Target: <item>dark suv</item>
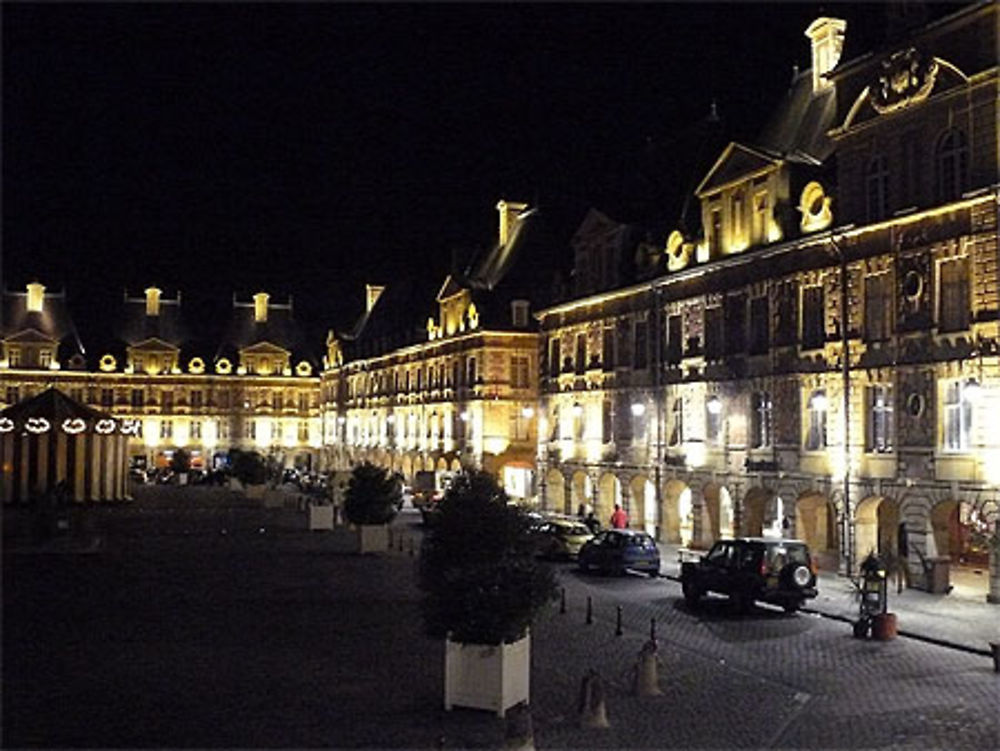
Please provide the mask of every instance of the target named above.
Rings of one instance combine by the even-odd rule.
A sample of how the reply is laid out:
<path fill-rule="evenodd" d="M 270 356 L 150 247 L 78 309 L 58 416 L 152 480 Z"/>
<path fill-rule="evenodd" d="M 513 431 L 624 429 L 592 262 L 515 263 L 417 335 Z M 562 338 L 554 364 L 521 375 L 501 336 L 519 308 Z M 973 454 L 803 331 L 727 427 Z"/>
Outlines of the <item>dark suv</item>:
<path fill-rule="evenodd" d="M 685 599 L 689 605 L 695 606 L 706 592 L 714 592 L 726 595 L 742 610 L 748 609 L 755 600 L 782 606 L 789 613 L 799 609 L 805 601 L 817 595 L 815 568 L 807 545 L 799 540 L 764 538 L 738 538 L 718 540 L 703 558 L 697 561 L 682 562 L 681 581 Z"/>

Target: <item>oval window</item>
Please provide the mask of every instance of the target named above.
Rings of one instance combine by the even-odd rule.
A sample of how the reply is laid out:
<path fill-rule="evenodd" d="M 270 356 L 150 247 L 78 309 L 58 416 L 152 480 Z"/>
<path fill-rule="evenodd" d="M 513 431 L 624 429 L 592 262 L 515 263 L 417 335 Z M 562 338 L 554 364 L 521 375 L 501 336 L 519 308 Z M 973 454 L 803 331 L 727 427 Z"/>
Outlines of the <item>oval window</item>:
<path fill-rule="evenodd" d="M 923 414 L 924 408 L 924 399 L 922 395 L 916 393 L 912 393 L 907 397 L 906 404 L 906 408 L 909 415 L 913 417 L 919 417 Z"/>
<path fill-rule="evenodd" d="M 906 273 L 903 282 L 903 293 L 906 298 L 910 300 L 915 300 L 919 298 L 923 289 L 923 278 L 918 272 L 911 270 Z"/>

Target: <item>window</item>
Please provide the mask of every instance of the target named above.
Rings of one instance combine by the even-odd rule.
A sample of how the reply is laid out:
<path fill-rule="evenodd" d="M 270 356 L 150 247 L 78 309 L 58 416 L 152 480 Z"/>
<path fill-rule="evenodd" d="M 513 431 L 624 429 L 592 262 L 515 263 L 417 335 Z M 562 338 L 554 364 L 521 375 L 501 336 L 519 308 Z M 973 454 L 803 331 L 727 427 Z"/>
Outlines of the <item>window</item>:
<path fill-rule="evenodd" d="M 310 405 L 309 402 L 309 394 L 306 392 L 300 392 L 298 395 L 298 407 L 299 411 L 307 411 Z"/>
<path fill-rule="evenodd" d="M 613 371 L 615 366 L 614 347 L 614 329 L 609 326 L 603 328 L 602 335 L 602 357 L 603 371 L 608 372 Z"/>
<path fill-rule="evenodd" d="M 200 390 L 192 390 L 191 395 L 191 404 L 192 408 L 201 408 L 203 405 L 203 392 Z"/>
<path fill-rule="evenodd" d="M 680 446 L 684 439 L 683 413 L 684 409 L 683 398 L 675 398 L 672 404 L 671 413 L 672 422 L 669 440 L 669 445 L 674 446 Z"/>
<path fill-rule="evenodd" d="M 969 449 L 971 442 L 972 400 L 969 387 L 964 383 L 956 381 L 947 385 L 945 394 L 944 417 L 944 429 L 945 449 L 951 451 L 964 451 Z"/>
<path fill-rule="evenodd" d="M 723 314 L 722 307 L 718 307 L 705 308 L 705 355 L 708 360 L 717 360 L 721 358 L 723 353 L 724 336 L 723 323 Z"/>
<path fill-rule="evenodd" d="M 744 352 L 746 348 L 746 299 L 743 294 L 726 297 L 724 319 L 726 354 L 735 354 Z"/>
<path fill-rule="evenodd" d="M 884 453 L 892 451 L 893 443 L 893 414 L 892 391 L 891 386 L 869 386 L 868 393 L 869 416 L 867 449 L 872 452 Z"/>
<path fill-rule="evenodd" d="M 737 242 L 744 237 L 745 233 L 744 222 L 745 222 L 744 209 L 744 197 L 742 191 L 737 191 L 732 198 L 732 231 L 731 235 L 734 242 Z"/>
<path fill-rule="evenodd" d="M 667 335 L 666 358 L 668 363 L 673 364 L 680 364 L 683 355 L 682 320 L 681 315 L 672 315 L 668 318 L 667 325 Z"/>
<path fill-rule="evenodd" d="M 309 429 L 308 421 L 304 420 L 300 420 L 298 423 L 298 442 L 301 444 L 308 443 Z"/>
<path fill-rule="evenodd" d="M 612 442 L 614 438 L 613 423 L 613 406 L 611 400 L 604 400 L 602 403 L 602 443 L 608 443 Z"/>
<path fill-rule="evenodd" d="M 275 410 L 279 410 L 283 409 L 284 403 L 283 394 L 279 391 L 274 393 L 273 398 L 273 406 Z"/>
<path fill-rule="evenodd" d="M 808 402 L 808 419 L 805 449 L 812 451 L 823 449 L 827 446 L 826 424 L 827 408 L 825 391 L 817 390 L 812 393 Z"/>
<path fill-rule="evenodd" d="M 200 420 L 194 420 L 191 424 L 191 436 L 193 439 L 200 440 L 202 437 L 202 424 Z"/>
<path fill-rule="evenodd" d="M 560 340 L 557 338 L 553 338 L 550 342 L 549 372 L 551 377 L 556 377 L 560 374 L 561 364 Z"/>
<path fill-rule="evenodd" d="M 865 282 L 865 339 L 870 342 L 887 340 L 892 335 L 892 313 L 894 305 L 894 300 L 888 272 L 866 277 Z"/>
<path fill-rule="evenodd" d="M 710 233 L 709 237 L 711 257 L 716 258 L 721 254 L 722 246 L 722 225 L 721 210 L 717 208 L 711 210 L 710 215 Z"/>
<path fill-rule="evenodd" d="M 39 364 L 43 367 L 50 367 L 52 360 L 52 351 L 45 349 L 40 351 L 40 359 Z"/>
<path fill-rule="evenodd" d="M 134 388 L 131 391 L 130 403 L 133 408 L 140 408 L 144 406 L 144 392 L 142 389 Z M 103 391 L 102 393 L 102 404 L 105 404 Z"/>
<path fill-rule="evenodd" d="M 527 328 L 529 320 L 529 303 L 525 300 L 513 300 L 511 304 L 512 325 L 516 328 Z"/>
<path fill-rule="evenodd" d="M 470 357 L 467 361 L 467 383 L 470 385 L 474 385 L 477 381 L 478 376 L 477 373 L 477 363 L 475 357 Z"/>
<path fill-rule="evenodd" d="M 766 448 L 771 446 L 773 441 L 772 430 L 773 421 L 772 416 L 772 404 L 771 395 L 767 392 L 755 392 L 752 396 L 751 435 L 751 444 L 753 448 Z"/>
<path fill-rule="evenodd" d="M 802 330 L 801 341 L 804 349 L 814 349 L 824 346 L 825 342 L 824 309 L 824 295 L 822 286 L 817 285 L 803 289 L 802 318 Z"/>
<path fill-rule="evenodd" d="M 793 281 L 787 281 L 779 285 L 776 294 L 777 306 L 775 328 L 775 344 L 779 346 L 790 346 L 796 343 L 798 331 L 798 319 L 797 315 L 798 307 L 798 284 Z"/>
<path fill-rule="evenodd" d="M 939 279 L 940 287 L 939 330 L 943 332 L 962 331 L 968 329 L 970 316 L 969 271 L 968 259 L 963 257 L 948 260 L 941 263 Z"/>
<path fill-rule="evenodd" d="M 5 400 L 7 405 L 11 405 L 20 401 L 19 392 L 19 387 L 15 386 L 7 386 Z"/>
<path fill-rule="evenodd" d="M 885 155 L 879 154 L 871 158 L 866 168 L 865 186 L 866 204 L 866 215 L 869 222 L 877 221 L 886 218 L 888 214 L 888 167 Z"/>
<path fill-rule="evenodd" d="M 575 374 L 580 375 L 584 374 L 586 369 L 587 343 L 585 333 L 578 333 L 576 337 Z"/>
<path fill-rule="evenodd" d="M 714 394 L 707 397 L 705 403 L 706 431 L 706 442 L 711 445 L 719 446 L 722 435 L 722 405 L 719 396 Z"/>
<path fill-rule="evenodd" d="M 171 420 L 163 420 L 160 424 L 160 439 L 172 439 L 172 429 L 173 425 Z"/>
<path fill-rule="evenodd" d="M 760 243 L 766 242 L 769 216 L 769 204 L 767 190 L 758 190 L 754 196 L 753 225 L 753 243 Z"/>
<path fill-rule="evenodd" d="M 11 348 L 8 352 L 8 356 L 9 366 L 12 368 L 16 368 L 20 366 L 21 362 L 21 353 L 19 348 Z"/>
<path fill-rule="evenodd" d="M 529 358 L 526 356 L 512 356 L 510 361 L 511 375 L 511 384 L 513 388 L 530 388 L 529 369 Z"/>
<path fill-rule="evenodd" d="M 968 155 L 965 135 L 961 130 L 951 129 L 944 134 L 938 142 L 936 158 L 937 174 L 937 198 L 941 201 L 957 199 L 967 190 L 968 178 L 967 174 L 968 166 Z"/>
<path fill-rule="evenodd" d="M 749 348 L 752 355 L 767 354 L 770 345 L 769 336 L 769 305 L 767 296 L 753 298 L 750 303 L 750 337 Z"/>
<path fill-rule="evenodd" d="M 647 369 L 648 362 L 647 322 L 643 320 L 635 322 L 633 342 L 634 346 L 633 368 L 637 370 Z"/>

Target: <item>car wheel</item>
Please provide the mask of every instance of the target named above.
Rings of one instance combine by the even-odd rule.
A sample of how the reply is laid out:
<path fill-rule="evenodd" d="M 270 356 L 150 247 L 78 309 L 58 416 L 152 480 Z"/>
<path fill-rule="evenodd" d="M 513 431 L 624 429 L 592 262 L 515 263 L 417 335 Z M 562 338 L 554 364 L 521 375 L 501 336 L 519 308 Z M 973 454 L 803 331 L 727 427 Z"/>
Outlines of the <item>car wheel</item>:
<path fill-rule="evenodd" d="M 682 590 L 685 601 L 690 607 L 696 607 L 699 603 L 701 596 L 701 592 L 691 583 L 687 581 L 682 581 Z"/>

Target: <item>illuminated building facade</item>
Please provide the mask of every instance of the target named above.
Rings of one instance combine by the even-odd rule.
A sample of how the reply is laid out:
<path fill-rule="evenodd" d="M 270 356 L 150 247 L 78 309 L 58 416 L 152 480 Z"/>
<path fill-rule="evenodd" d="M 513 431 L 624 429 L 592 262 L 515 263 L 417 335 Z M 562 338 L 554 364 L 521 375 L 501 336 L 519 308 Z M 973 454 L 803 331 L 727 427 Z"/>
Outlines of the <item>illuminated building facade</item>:
<path fill-rule="evenodd" d="M 434 471 L 439 484 L 462 467 L 483 469 L 495 474 L 513 499 L 527 500 L 535 496 L 535 459 L 537 440 L 538 335 L 530 306 L 548 280 L 535 269 L 529 269 L 534 212 L 524 204 L 499 201 L 499 232 L 495 245 L 472 260 L 465 272 L 448 274 L 430 306 L 426 290 L 413 289 L 406 283 L 367 287 L 365 311 L 350 332 L 329 332 L 322 386 L 327 462 L 331 468 L 345 470 L 360 462 L 369 461 L 400 473 L 409 481 L 417 471 Z M 425 326 L 413 329 L 414 311 L 428 310 Z"/>
<path fill-rule="evenodd" d="M 78 402 L 105 412 L 134 427 L 127 447 L 133 466 L 164 467 L 178 447 L 188 451 L 194 467 L 211 469 L 233 448 L 261 451 L 282 464 L 318 470 L 322 435 L 319 401 L 319 378 L 291 318 L 291 304 L 273 304 L 266 293 L 259 293 L 249 302 L 234 301 L 232 319 L 221 345 L 209 349 L 190 340 L 181 315 L 181 298 L 165 298 L 161 290 L 151 286 L 142 297 L 125 296 L 116 337 L 103 344 L 93 370 L 88 369 L 83 346 L 72 324 L 64 295 L 47 293 L 41 284 L 31 283 L 25 293 L 4 292 L 3 352 L 0 361 L 0 399 L 6 408 L 54 386 Z"/>
<path fill-rule="evenodd" d="M 795 76 L 787 96 L 754 143 L 730 143 L 698 186 L 702 232 L 669 234 L 655 278 L 578 297 L 542 311 L 539 472 L 541 501 L 549 509 L 574 512 L 584 504 L 606 519 L 617 501 L 629 510 L 631 523 L 672 542 L 703 548 L 724 534 L 793 535 L 807 540 L 825 568 L 853 571 L 870 550 L 895 556 L 904 531 L 911 584 L 937 590 L 950 581 L 967 583 L 1000 600 L 998 552 L 987 543 L 998 522 L 1000 435 L 988 422 L 1000 403 L 1000 268 L 998 264 L 998 7 L 982 2 L 930 24 L 898 28 L 883 49 L 853 56 L 845 54 L 845 21 L 820 17 L 806 31 L 814 66 Z"/>

